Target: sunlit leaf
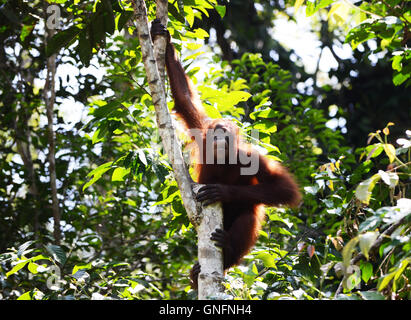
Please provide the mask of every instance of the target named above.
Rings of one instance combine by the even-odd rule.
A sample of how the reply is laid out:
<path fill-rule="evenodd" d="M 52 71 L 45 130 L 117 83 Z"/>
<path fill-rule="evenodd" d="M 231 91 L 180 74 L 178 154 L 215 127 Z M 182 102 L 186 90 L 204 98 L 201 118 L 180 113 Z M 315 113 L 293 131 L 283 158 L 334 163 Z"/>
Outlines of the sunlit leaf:
<path fill-rule="evenodd" d="M 28 269 L 32 274 L 36 274 L 38 273 L 37 269 L 39 266 L 38 264 L 31 262 L 28 265 Z"/>
<path fill-rule="evenodd" d="M 93 176 L 93 178 L 84 185 L 82 189 L 83 191 L 100 179 L 103 174 L 107 171 L 111 169 L 111 166 L 113 162 L 108 162 L 104 164 L 95 169 L 88 174 L 88 176 Z"/>
<path fill-rule="evenodd" d="M 16 299 L 18 300 L 32 300 L 31 293 L 31 291 L 29 291 L 21 295 Z"/>
<path fill-rule="evenodd" d="M 402 62 L 403 56 L 401 55 L 397 55 L 393 57 L 392 62 L 392 68 L 395 70 L 400 72 L 402 68 Z"/>
<path fill-rule="evenodd" d="M 410 263 L 411 262 L 411 258 L 407 258 L 407 259 L 402 260 L 400 266 L 396 272 L 395 274 L 394 281 L 398 279 L 406 268 Z"/>
<path fill-rule="evenodd" d="M 369 258 L 369 251 L 372 246 L 377 238 L 378 238 L 378 232 L 368 232 L 364 234 L 361 234 L 359 237 L 359 244 L 361 252 L 362 252 L 367 259 Z"/>
<path fill-rule="evenodd" d="M 346 21 L 349 13 L 350 8 L 346 3 L 342 2 L 338 2 L 332 6 L 328 14 L 327 20 L 328 19 L 333 16 L 337 23 L 342 24 Z"/>
<path fill-rule="evenodd" d="M 378 290 L 381 291 L 389 284 L 394 277 L 396 273 L 397 272 L 393 272 L 391 273 L 390 273 L 381 278 L 381 281 L 378 287 Z"/>
<path fill-rule="evenodd" d="M 16 273 L 26 265 L 29 261 L 30 260 L 24 260 L 20 262 L 13 267 L 10 271 L 6 273 L 6 277 L 10 277 L 9 276 Z"/>
<path fill-rule="evenodd" d="M 354 237 L 356 238 L 351 239 L 344 247 L 342 251 L 343 263 L 346 268 L 348 268 L 349 267 L 351 258 L 355 248 L 359 240 L 358 237 Z"/>
<path fill-rule="evenodd" d="M 222 118 L 222 116 L 218 110 L 213 106 L 209 104 L 204 104 L 203 106 L 207 115 L 208 116 L 213 119 Z"/>
<path fill-rule="evenodd" d="M 130 168 L 127 168 L 119 167 L 115 169 L 112 174 L 112 181 L 124 181 L 124 177 L 130 172 Z"/>
<path fill-rule="evenodd" d="M 355 193 L 356 198 L 366 204 L 369 204 L 370 199 L 372 194 L 372 190 L 374 189 L 376 182 L 378 182 L 380 178 L 380 174 L 375 174 L 370 178 L 360 183 L 357 187 Z"/>
<path fill-rule="evenodd" d="M 355 265 L 351 265 L 347 271 L 350 275 L 344 280 L 343 279 L 344 288 L 345 288 L 350 291 L 351 290 L 358 286 L 361 282 L 361 272 L 359 267 Z"/>
<path fill-rule="evenodd" d="M 391 164 L 395 159 L 395 147 L 391 144 L 383 144 L 383 146 L 384 150 L 388 157 Z"/>
<path fill-rule="evenodd" d="M 275 261 L 273 256 L 267 252 L 261 252 L 254 256 L 258 259 L 261 259 L 263 262 L 265 267 L 269 268 L 273 267 L 275 268 L 276 266 Z"/>

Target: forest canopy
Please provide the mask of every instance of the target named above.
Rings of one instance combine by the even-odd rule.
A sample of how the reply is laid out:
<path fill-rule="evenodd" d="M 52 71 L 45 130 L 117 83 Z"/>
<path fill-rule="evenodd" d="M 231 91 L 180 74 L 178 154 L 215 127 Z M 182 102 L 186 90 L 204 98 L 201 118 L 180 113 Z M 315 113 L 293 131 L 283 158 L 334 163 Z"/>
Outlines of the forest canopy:
<path fill-rule="evenodd" d="M 225 293 L 219 299 L 270 300 L 288 299 L 385 300 L 407 300 L 411 298 L 411 10 L 407 0 L 169 0 L 168 5 L 168 30 L 184 67 L 198 91 L 207 115 L 212 118 L 230 119 L 238 124 L 243 137 L 268 158 L 281 162 L 292 173 L 299 185 L 303 199 L 297 208 L 266 207 L 266 217 L 256 245 L 241 264 L 228 270 L 223 282 Z M 0 0 L 0 132 L 0 299 L 10 300 L 139 299 L 195 299 L 197 293 L 190 288 L 188 274 L 197 256 L 197 234 L 187 215 L 170 161 L 161 143 L 154 105 L 144 64 L 132 0 L 66 0 L 46 1 Z M 176 124 L 185 157 L 192 153 L 190 142 L 182 127 Z M 156 0 L 145 1 L 150 23 L 156 18 Z M 167 103 L 170 110 L 175 106 L 166 80 Z M 258 140 L 250 134 L 258 129 Z"/>

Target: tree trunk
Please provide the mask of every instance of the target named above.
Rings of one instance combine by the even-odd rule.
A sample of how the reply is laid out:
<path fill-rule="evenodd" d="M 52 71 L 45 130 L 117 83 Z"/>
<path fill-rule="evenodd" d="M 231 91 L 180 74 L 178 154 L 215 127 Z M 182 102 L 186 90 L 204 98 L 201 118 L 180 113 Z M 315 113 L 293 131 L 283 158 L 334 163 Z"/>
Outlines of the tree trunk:
<path fill-rule="evenodd" d="M 198 300 L 205 300 L 224 292 L 224 288 L 221 283 L 224 277 L 223 262 L 223 254 L 222 249 L 218 248 L 210 238 L 211 233 L 217 229 L 223 229 L 223 216 L 221 203 L 217 203 L 202 207 L 202 220 L 197 228 L 198 240 L 198 260 L 201 267 L 201 271 L 198 278 Z M 197 185 L 193 188 L 196 194 L 202 185 Z"/>
<path fill-rule="evenodd" d="M 60 223 L 61 219 L 57 194 L 56 179 L 55 156 L 55 141 L 53 125 L 54 113 L 55 91 L 56 56 L 56 54 L 54 54 L 47 59 L 47 65 L 46 80 L 44 90 L 44 99 L 46 108 L 48 123 L 48 147 L 49 151 L 48 156 L 49 167 L 50 183 L 52 202 L 52 207 L 54 226 L 54 236 L 55 244 L 59 245 L 61 240 Z M 46 24 L 46 44 L 48 38 L 51 38 L 54 34 L 56 30 L 47 28 L 47 22 Z"/>
<path fill-rule="evenodd" d="M 205 299 L 223 292 L 221 282 L 223 278 L 223 258 L 222 251 L 216 247 L 210 239 L 211 232 L 218 228 L 223 229 L 221 204 L 210 205 L 201 209 L 199 204 L 194 199 L 191 180 L 181 150 L 181 145 L 177 137 L 167 105 L 165 89 L 165 58 L 166 39 L 161 37 L 156 38 L 153 48 L 149 31 L 146 6 L 144 0 L 134 0 L 133 5 L 136 18 L 142 55 L 150 90 L 156 113 L 156 119 L 163 145 L 171 163 L 173 170 L 189 219 L 198 232 L 198 254 L 201 271 L 199 278 L 199 290 L 198 295 L 199 299 Z M 167 0 L 157 0 L 157 17 L 165 26 L 167 21 Z"/>

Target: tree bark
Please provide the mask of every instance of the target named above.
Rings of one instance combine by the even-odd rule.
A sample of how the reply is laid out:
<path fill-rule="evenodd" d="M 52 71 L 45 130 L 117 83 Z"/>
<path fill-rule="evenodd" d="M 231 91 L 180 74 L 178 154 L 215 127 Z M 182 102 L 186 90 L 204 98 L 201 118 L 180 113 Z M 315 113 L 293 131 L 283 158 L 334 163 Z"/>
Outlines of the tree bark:
<path fill-rule="evenodd" d="M 56 56 L 56 54 L 54 54 L 47 59 L 47 65 L 46 80 L 44 90 L 44 98 L 48 122 L 48 157 L 49 167 L 50 183 L 52 203 L 52 207 L 54 226 L 53 234 L 54 236 L 55 244 L 59 245 L 61 239 L 60 224 L 61 218 L 57 194 L 56 178 L 55 155 L 55 139 L 53 125 L 54 113 L 55 91 Z M 48 38 L 51 38 L 54 34 L 56 30 L 47 28 L 47 22 L 46 24 L 46 44 Z"/>
<path fill-rule="evenodd" d="M 222 207 L 220 202 L 214 204 L 202 207 L 202 220 L 197 228 L 198 240 L 198 261 L 201 267 L 201 271 L 198 278 L 198 300 L 205 300 L 224 292 L 224 288 L 221 283 L 222 283 L 224 277 L 223 262 L 223 254 L 222 249 L 218 248 L 210 238 L 211 233 L 216 229 L 223 229 L 223 220 Z M 196 185 L 194 188 L 196 194 L 202 185 Z"/>
<path fill-rule="evenodd" d="M 158 36 L 154 41 L 154 57 L 155 55 L 162 86 L 165 86 L 165 56 L 166 52 L 167 36 Z M 156 18 L 161 21 L 162 25 L 167 26 L 168 16 L 168 0 L 156 0 Z M 164 90 L 165 93 L 165 87 Z"/>
<path fill-rule="evenodd" d="M 198 299 L 204 299 L 222 293 L 224 288 L 221 284 L 223 277 L 223 257 L 222 250 L 217 248 L 210 239 L 211 232 L 218 228 L 223 229 L 221 204 L 210 205 L 202 208 L 194 199 L 191 179 L 181 151 L 181 145 L 177 137 L 167 105 L 165 89 L 165 59 L 166 39 L 162 37 L 157 37 L 153 48 L 149 31 L 147 16 L 147 11 L 144 0 L 134 0 L 133 4 L 142 54 L 150 90 L 156 113 L 156 119 L 163 145 L 171 163 L 173 170 L 189 219 L 198 232 L 198 255 L 201 271 L 199 278 Z M 165 26 L 167 22 L 167 0 L 157 0 L 157 17 Z M 196 192 L 201 185 L 197 185 Z"/>

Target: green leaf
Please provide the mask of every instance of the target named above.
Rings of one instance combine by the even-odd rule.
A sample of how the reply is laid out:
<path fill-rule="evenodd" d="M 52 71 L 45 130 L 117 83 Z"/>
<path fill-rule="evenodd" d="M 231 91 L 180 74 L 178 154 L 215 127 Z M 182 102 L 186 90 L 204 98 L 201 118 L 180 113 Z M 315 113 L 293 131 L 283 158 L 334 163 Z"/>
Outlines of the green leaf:
<path fill-rule="evenodd" d="M 47 251 L 52 255 L 52 258 L 60 264 L 63 265 L 65 264 L 67 258 L 65 253 L 63 249 L 60 246 L 56 245 L 49 245 L 47 246 L 46 247 Z"/>
<path fill-rule="evenodd" d="M 6 278 L 13 274 L 17 273 L 20 269 L 22 269 L 29 261 L 30 260 L 26 260 L 22 261 L 15 265 L 10 271 L 6 273 Z"/>
<path fill-rule="evenodd" d="M 384 294 L 383 296 L 380 292 L 372 291 L 360 291 L 356 293 L 361 296 L 362 299 L 367 300 L 385 300 Z"/>
<path fill-rule="evenodd" d="M 324 8 L 328 6 L 334 2 L 334 0 L 322 0 L 315 6 L 319 9 L 320 9 Z"/>
<path fill-rule="evenodd" d="M 368 205 L 371 197 L 372 191 L 374 189 L 375 185 L 380 179 L 381 178 L 379 174 L 375 174 L 370 178 L 360 183 L 357 187 L 355 193 L 355 197 L 356 195 L 357 199 Z"/>
<path fill-rule="evenodd" d="M 111 180 L 114 181 L 124 181 L 124 177 L 130 172 L 130 168 L 118 167 L 113 171 Z"/>
<path fill-rule="evenodd" d="M 401 64 L 403 57 L 402 55 L 397 55 L 393 57 L 392 62 L 392 68 L 397 71 L 401 72 L 402 66 L 402 62 Z"/>
<path fill-rule="evenodd" d="M 267 252 L 260 252 L 255 256 L 257 259 L 261 259 L 263 262 L 265 267 L 270 268 L 276 268 L 276 264 L 273 255 Z"/>
<path fill-rule="evenodd" d="M 256 122 L 252 125 L 253 129 L 261 131 L 263 133 L 273 133 L 277 131 L 277 127 L 272 120 L 261 120 Z"/>
<path fill-rule="evenodd" d="M 346 269 L 346 275 L 348 276 L 343 279 L 343 285 L 345 289 L 349 291 L 353 289 L 358 286 L 361 282 L 361 273 L 360 268 L 356 265 L 351 265 L 350 267 Z"/>
<path fill-rule="evenodd" d="M 368 218 L 359 225 L 359 231 L 361 232 L 366 231 L 371 229 L 375 229 L 382 221 L 382 219 L 380 216 L 376 216 L 374 215 Z"/>
<path fill-rule="evenodd" d="M 169 13 L 178 21 L 183 24 L 185 24 L 185 19 L 183 15 L 178 12 L 177 8 L 173 5 L 169 5 L 168 8 Z"/>
<path fill-rule="evenodd" d="M 381 154 L 381 153 L 384 149 L 382 144 L 380 143 L 372 145 L 366 147 L 365 151 L 367 154 L 367 160 L 374 158 Z"/>
<path fill-rule="evenodd" d="M 153 163 L 153 169 L 157 177 L 160 181 L 162 183 L 164 183 L 168 174 L 168 170 L 163 166 L 156 163 Z"/>
<path fill-rule="evenodd" d="M 79 43 L 77 47 L 77 51 L 79 55 L 80 59 L 81 62 L 86 66 L 88 66 L 92 56 L 92 44 L 90 43 L 89 36 L 90 28 L 88 28 L 83 30 L 80 34 L 79 39 Z"/>
<path fill-rule="evenodd" d="M 67 29 L 60 32 L 56 34 L 48 41 L 46 49 L 46 53 L 47 57 L 48 57 L 58 52 L 61 48 L 66 47 L 73 41 L 82 30 L 79 25 L 74 25 Z"/>
<path fill-rule="evenodd" d="M 389 284 L 394 277 L 396 273 L 395 271 L 386 275 L 382 278 L 380 283 L 378 287 L 378 290 L 381 291 Z"/>
<path fill-rule="evenodd" d="M 396 154 L 395 147 L 391 144 L 383 144 L 383 146 L 384 150 L 388 157 L 391 164 L 395 159 L 395 152 Z"/>
<path fill-rule="evenodd" d="M 353 50 L 355 50 L 359 44 L 368 40 L 372 39 L 376 37 L 375 33 L 371 30 L 371 24 L 367 23 L 364 23 L 355 28 L 350 30 L 345 40 L 345 43 L 350 43 L 352 47 Z"/>
<path fill-rule="evenodd" d="M 220 112 L 214 106 L 207 104 L 203 104 L 204 108 L 207 115 L 208 116 L 213 119 L 222 118 L 222 116 Z"/>
<path fill-rule="evenodd" d="M 45 260 L 50 261 L 50 258 L 41 254 L 39 255 L 38 255 L 30 259 L 31 263 L 32 262 L 40 260 Z"/>
<path fill-rule="evenodd" d="M 28 269 L 32 274 L 36 274 L 38 273 L 37 269 L 39 266 L 38 264 L 31 262 L 28 265 Z"/>
<path fill-rule="evenodd" d="M 138 149 L 137 151 L 139 159 L 146 167 L 148 165 L 147 158 L 143 150 L 142 149 Z"/>
<path fill-rule="evenodd" d="M 361 272 L 362 272 L 361 276 L 363 281 L 366 282 L 370 279 L 373 273 L 373 267 L 371 263 L 369 262 L 365 262 L 367 263 L 362 263 L 360 269 L 361 267 Z"/>
<path fill-rule="evenodd" d="M 186 42 L 185 47 L 190 50 L 195 50 L 199 49 L 204 45 L 200 43 L 187 43 Z"/>
<path fill-rule="evenodd" d="M 92 264 L 90 263 L 89 263 L 85 265 L 76 265 L 73 267 L 72 274 L 73 275 L 77 273 L 77 271 L 85 269 L 88 270 L 92 268 Z"/>
<path fill-rule="evenodd" d="M 350 9 L 350 8 L 346 3 L 342 2 L 338 2 L 332 6 L 328 14 L 327 20 L 328 19 L 332 16 L 334 18 L 338 24 L 343 24 L 347 20 Z"/>
<path fill-rule="evenodd" d="M 25 293 L 18 297 L 17 300 L 32 300 L 31 291 L 29 291 Z"/>
<path fill-rule="evenodd" d="M 402 74 L 404 73 L 396 73 L 393 78 L 393 82 L 395 86 L 398 86 L 405 82 L 411 75 L 410 73 Z"/>
<path fill-rule="evenodd" d="M 248 269 L 245 273 L 242 274 L 244 282 L 245 282 L 248 287 L 252 287 L 251 286 L 254 282 L 255 279 L 258 274 L 258 271 L 255 264 L 253 263 Z"/>
<path fill-rule="evenodd" d="M 103 3 L 103 8 L 102 12 L 104 21 L 105 32 L 106 32 L 112 35 L 114 33 L 115 29 L 115 18 L 114 14 L 110 0 L 101 0 L 102 5 Z"/>
<path fill-rule="evenodd" d="M 104 164 L 95 169 L 88 174 L 88 177 L 93 176 L 93 178 L 84 185 L 82 189 L 83 191 L 90 186 L 100 179 L 101 177 L 104 173 L 112 168 L 111 166 L 113 162 L 108 162 Z"/>
<path fill-rule="evenodd" d="M 395 273 L 394 281 L 398 280 L 401 275 L 405 269 L 408 265 L 409 263 L 410 265 L 411 258 L 407 258 L 407 259 L 402 260 L 400 266 L 396 272 Z"/>
<path fill-rule="evenodd" d="M 104 169 L 110 169 L 113 162 L 111 161 L 106 163 L 105 163 L 101 165 L 95 169 L 90 172 L 87 176 L 89 177 L 94 175 L 99 174 L 103 171 L 105 172 L 106 170 Z"/>
<path fill-rule="evenodd" d="M 213 8 L 217 11 L 221 18 L 225 18 L 224 17 L 226 13 L 226 7 L 222 5 L 217 5 Z"/>
<path fill-rule="evenodd" d="M 180 191 L 178 190 L 176 191 L 171 193 L 166 196 L 165 197 L 164 199 L 157 202 L 152 205 L 154 206 L 162 205 L 164 204 L 173 202 L 174 198 L 180 196 Z"/>
<path fill-rule="evenodd" d="M 250 118 L 254 120 L 256 120 L 256 118 L 273 118 L 277 116 L 278 116 L 278 111 L 276 111 L 270 108 L 265 108 L 267 109 L 256 111 L 250 114 Z"/>
<path fill-rule="evenodd" d="M 20 36 L 20 39 L 23 43 L 25 39 L 30 33 L 31 33 L 35 26 L 36 25 L 23 25 Z"/>
<path fill-rule="evenodd" d="M 317 9 L 314 2 L 307 1 L 306 8 L 306 16 L 309 17 L 313 15 L 317 10 L 315 9 Z"/>
<path fill-rule="evenodd" d="M 192 27 L 194 23 L 195 15 L 193 10 L 192 7 L 188 6 L 184 6 L 185 17 L 190 27 Z"/>

